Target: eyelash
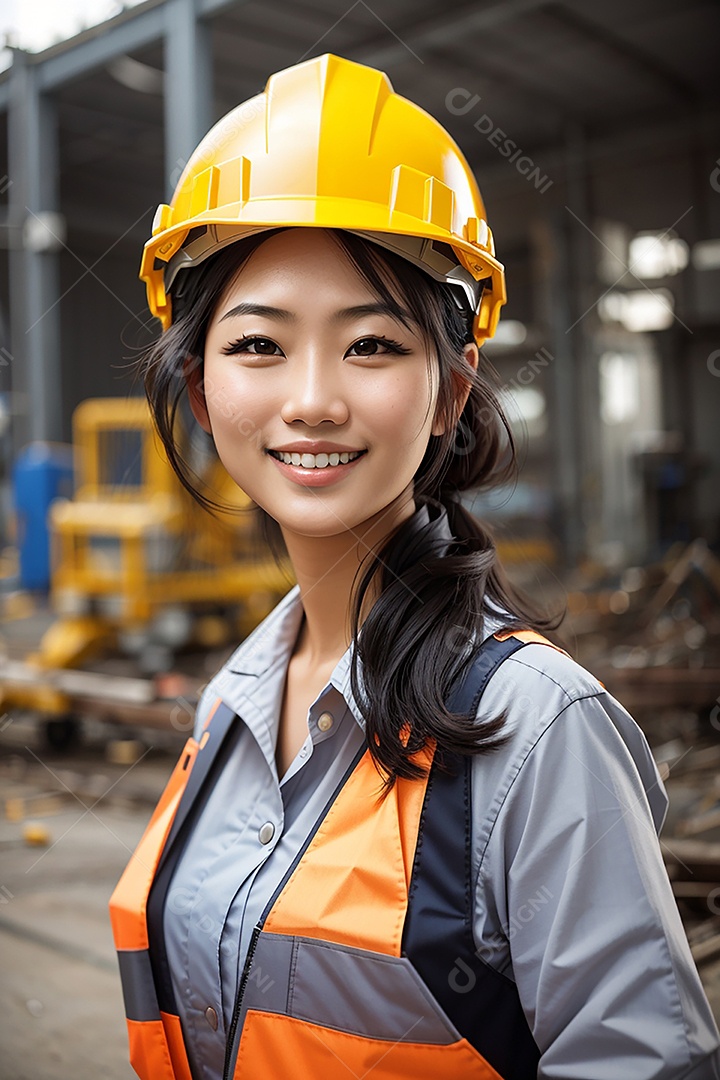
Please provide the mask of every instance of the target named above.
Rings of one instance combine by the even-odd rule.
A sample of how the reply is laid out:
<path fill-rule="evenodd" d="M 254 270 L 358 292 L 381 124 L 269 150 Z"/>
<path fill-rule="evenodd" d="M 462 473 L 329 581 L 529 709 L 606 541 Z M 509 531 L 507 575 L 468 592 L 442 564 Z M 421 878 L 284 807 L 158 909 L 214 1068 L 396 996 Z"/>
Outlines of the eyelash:
<path fill-rule="evenodd" d="M 226 355 L 235 355 L 243 353 L 267 357 L 272 357 L 279 354 L 261 353 L 250 353 L 249 345 L 257 341 L 265 341 L 277 344 L 270 339 L 259 335 L 244 336 L 227 346 L 222 348 L 221 352 Z M 350 349 L 362 342 L 369 341 L 377 341 L 386 347 L 387 353 L 377 353 L 365 354 L 367 358 L 379 355 L 386 355 L 391 354 L 404 355 L 413 351 L 393 339 L 377 335 L 367 335 L 358 339 L 351 345 Z"/>

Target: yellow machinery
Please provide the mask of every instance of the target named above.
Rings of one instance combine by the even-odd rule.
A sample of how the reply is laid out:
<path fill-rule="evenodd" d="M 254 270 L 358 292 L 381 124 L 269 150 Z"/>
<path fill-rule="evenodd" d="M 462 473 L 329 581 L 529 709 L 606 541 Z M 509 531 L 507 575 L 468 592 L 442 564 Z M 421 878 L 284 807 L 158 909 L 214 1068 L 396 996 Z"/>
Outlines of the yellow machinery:
<path fill-rule="evenodd" d="M 85 400 L 72 416 L 76 491 L 72 500 L 57 499 L 50 508 L 51 562 L 51 607 L 58 617 L 23 665 L 5 663 L 2 673 L 2 706 L 18 705 L 57 715 L 69 713 L 78 686 L 79 667 L 91 659 L 110 653 L 134 658 L 137 669 L 149 676 L 169 669 L 176 649 L 218 647 L 241 640 L 266 615 L 293 583 L 291 574 L 282 572 L 267 552 L 260 556 L 253 550 L 251 503 L 214 458 L 191 462 L 206 495 L 241 512 L 217 512 L 214 516 L 200 508 L 176 478 L 154 429 L 148 405 L 143 398 Z M 121 697 L 127 683 L 139 680 L 119 679 L 116 689 Z M 94 689 L 97 694 L 98 673 L 89 673 Z M 112 691 L 112 680 L 104 680 L 106 690 Z"/>

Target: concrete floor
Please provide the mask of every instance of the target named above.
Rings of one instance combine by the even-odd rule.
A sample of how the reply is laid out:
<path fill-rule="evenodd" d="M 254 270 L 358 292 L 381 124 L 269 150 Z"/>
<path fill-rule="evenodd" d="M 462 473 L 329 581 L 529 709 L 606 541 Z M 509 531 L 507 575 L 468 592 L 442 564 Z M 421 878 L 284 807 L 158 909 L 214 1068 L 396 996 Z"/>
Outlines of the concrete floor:
<path fill-rule="evenodd" d="M 80 807 L 49 819 L 55 844 L 44 853 L 36 848 L 17 848 L 4 852 L 2 879 L 11 896 L 0 910 L 0 942 L 4 972 L 0 997 L 0 1041 L 3 1049 L 0 1070 L 3 1080 L 129 1080 L 136 1075 L 128 1064 L 122 998 L 107 914 L 107 901 L 129 847 L 142 833 L 144 815 L 101 812 L 101 816 L 85 815 Z"/>
<path fill-rule="evenodd" d="M 89 729 L 83 749 L 69 757 L 47 752 L 33 724 L 19 718 L 0 732 L 0 785 L 6 810 L 7 800 L 65 791 L 54 814 L 34 814 L 29 802 L 30 817 L 45 825 L 50 833 L 48 847 L 29 846 L 23 839 L 23 822 L 0 817 L 0 945 L 3 973 L 0 989 L 0 1080 L 131 1080 L 135 1075 L 128 1064 L 123 1004 L 107 909 L 108 898 L 145 826 L 183 740 L 169 747 L 167 737 L 147 733 L 149 752 L 131 769 L 106 762 L 104 748 L 107 731 Z M 720 964 L 702 967 L 701 976 L 716 1016 L 720 1018 Z M 83 791 L 82 802 L 63 789 L 63 783 Z"/>
<path fill-rule="evenodd" d="M 153 751 L 132 770 L 105 763 L 100 744 L 68 759 L 46 752 L 31 726 L 19 722 L 3 733 L 0 745 L 0 787 L 5 801 L 64 789 L 56 778 L 86 777 L 97 797 L 84 795 L 82 803 L 65 791 L 58 812 L 48 815 L 34 814 L 29 803 L 30 817 L 48 828 L 51 842 L 45 847 L 29 846 L 23 839 L 23 823 L 0 819 L 0 950 L 4 961 L 0 989 L 0 1080 L 132 1080 L 136 1073 L 129 1067 L 122 996 L 107 907 L 108 899 L 153 809 L 149 795 L 157 796 L 174 763 L 170 753 Z"/>

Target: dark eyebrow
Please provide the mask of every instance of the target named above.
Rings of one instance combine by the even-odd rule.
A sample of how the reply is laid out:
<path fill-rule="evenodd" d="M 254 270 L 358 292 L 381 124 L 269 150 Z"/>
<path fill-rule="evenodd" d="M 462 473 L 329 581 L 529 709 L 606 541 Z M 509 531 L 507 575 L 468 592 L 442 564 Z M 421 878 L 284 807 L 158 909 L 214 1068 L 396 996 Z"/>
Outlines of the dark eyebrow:
<path fill-rule="evenodd" d="M 233 317 L 248 314 L 263 316 L 281 321 L 295 321 L 296 317 L 293 313 L 287 310 L 265 305 L 248 302 L 242 302 L 231 309 L 224 315 L 220 321 Z"/>
<path fill-rule="evenodd" d="M 383 302 L 376 303 L 364 304 L 338 310 L 332 317 L 332 321 L 337 322 L 343 322 L 362 317 L 361 316 L 375 314 L 386 315 L 396 320 L 400 317 L 409 320 L 412 318 L 409 312 L 399 308 L 399 315 Z"/>
<path fill-rule="evenodd" d="M 242 302 L 224 314 L 220 322 L 232 317 L 246 315 L 255 315 L 262 316 L 279 321 L 291 322 L 296 321 L 296 316 L 288 310 L 266 305 L 249 302 Z M 375 314 L 386 315 L 397 320 L 398 316 L 385 302 L 378 302 L 354 306 L 338 310 L 332 317 L 332 322 L 347 322 L 368 315 Z M 401 308 L 400 313 L 403 318 L 410 320 L 412 315 Z"/>

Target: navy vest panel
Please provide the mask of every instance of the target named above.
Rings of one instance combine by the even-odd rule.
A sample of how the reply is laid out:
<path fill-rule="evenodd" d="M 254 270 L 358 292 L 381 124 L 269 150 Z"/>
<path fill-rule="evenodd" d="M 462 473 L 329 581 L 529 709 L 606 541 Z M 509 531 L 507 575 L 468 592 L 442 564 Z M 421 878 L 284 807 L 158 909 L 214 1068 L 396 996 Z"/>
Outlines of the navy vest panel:
<path fill-rule="evenodd" d="M 471 757 L 435 752 L 423 806 L 401 948 L 458 1030 L 505 1080 L 536 1080 L 540 1055 L 523 1012 L 515 983 L 486 964 L 476 953 L 472 930 L 473 903 L 471 873 Z M 483 643 L 466 678 L 447 704 L 450 710 L 474 715 L 487 682 L 500 663 L 525 644 L 511 637 L 502 642 L 492 636 Z"/>

